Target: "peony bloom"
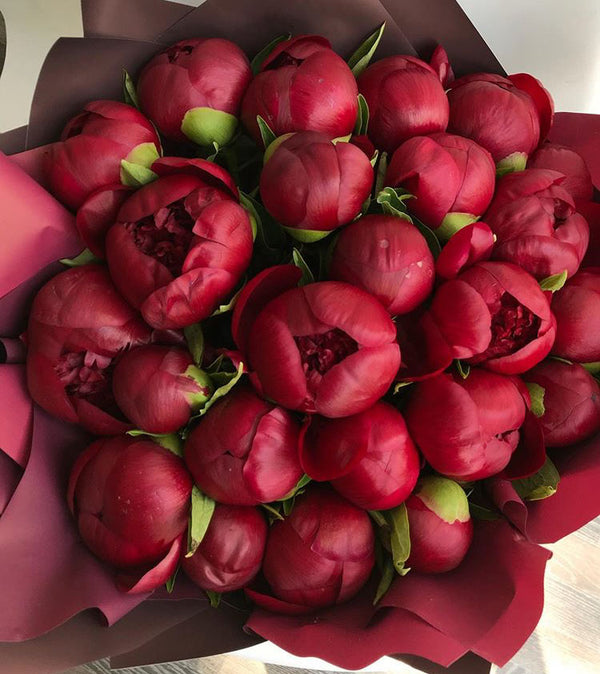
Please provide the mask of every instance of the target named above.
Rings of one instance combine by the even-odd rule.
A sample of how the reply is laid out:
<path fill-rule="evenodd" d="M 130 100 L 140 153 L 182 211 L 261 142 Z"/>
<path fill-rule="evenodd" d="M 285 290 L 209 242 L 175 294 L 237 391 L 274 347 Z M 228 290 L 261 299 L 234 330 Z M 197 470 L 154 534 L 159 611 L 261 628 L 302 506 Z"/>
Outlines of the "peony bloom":
<path fill-rule="evenodd" d="M 107 234 L 106 251 L 110 272 L 115 284 L 131 305 L 139 309 L 147 322 L 157 329 L 181 328 L 207 318 L 221 301 L 231 294 L 250 262 L 253 242 L 251 224 L 247 213 L 237 202 L 237 189 L 228 173 L 215 164 L 203 160 L 167 158 L 153 164 L 153 169 L 162 177 L 133 194 L 121 207 L 116 222 Z"/>
<path fill-rule="evenodd" d="M 222 503 L 237 505 L 254 505 L 282 499 L 295 487 L 302 475 L 297 450 L 300 429 L 298 423 L 288 411 L 263 400 L 249 389 L 239 387 L 211 408 L 188 437 L 185 444 L 185 460 L 198 486 L 209 496 Z"/>
<path fill-rule="evenodd" d="M 435 262 L 435 271 L 437 276 L 443 279 L 455 278 L 461 272 L 479 262 L 488 260 L 491 256 L 495 240 L 494 235 L 488 225 L 480 221 L 466 226 L 455 233 L 447 242 Z"/>
<path fill-rule="evenodd" d="M 554 359 L 548 359 L 522 376 L 527 383 L 535 383 L 544 389 L 543 403 L 545 411 L 540 418 L 546 447 L 561 447 L 579 442 L 592 436 L 600 430 L 600 385 L 581 365 L 561 362 Z"/>
<path fill-rule="evenodd" d="M 410 555 L 406 563 L 407 567 L 419 573 L 443 573 L 456 568 L 464 558 L 470 546 L 473 536 L 473 524 L 470 516 L 468 500 L 464 491 L 455 481 L 435 476 L 428 476 L 421 479 L 415 491 L 406 502 L 411 546 Z"/>
<path fill-rule="evenodd" d="M 247 585 L 256 575 L 260 569 L 266 543 L 268 528 L 264 516 L 255 508 L 217 504 L 204 537 L 191 557 L 182 557 L 181 561 L 182 567 L 188 577 L 198 586 L 205 590 L 222 593 L 237 590 Z"/>
<path fill-rule="evenodd" d="M 130 427 L 114 400 L 111 383 L 115 360 L 121 352 L 150 340 L 150 331 L 137 314 L 121 297 L 113 285 L 106 268 L 96 265 L 87 265 L 70 269 L 55 276 L 37 294 L 30 314 L 27 335 L 28 348 L 27 363 L 27 377 L 30 394 L 39 405 L 55 416 L 72 423 L 77 423 L 98 436 L 120 434 Z"/>
<path fill-rule="evenodd" d="M 374 565 L 374 535 L 369 517 L 365 511 L 356 507 L 327 487 L 313 486 L 303 495 L 298 498 L 290 515 L 283 520 L 274 523 L 269 532 L 263 565 L 263 573 L 276 599 L 253 591 L 247 591 L 248 595 L 260 606 L 277 612 L 300 613 L 344 602 L 352 598 L 367 581 Z"/>
<path fill-rule="evenodd" d="M 528 76 L 531 87 L 525 85 L 515 76 L 517 81 L 492 73 L 478 73 L 462 77 L 452 82 L 448 97 L 450 105 L 449 131 L 472 139 L 489 151 L 501 172 L 524 169 L 528 157 L 535 149 L 550 127 L 553 111 L 552 98 L 539 82 Z"/>
<path fill-rule="evenodd" d="M 358 92 L 354 75 L 344 60 L 332 50 L 330 42 L 323 37 L 312 35 L 300 35 L 280 42 L 263 62 L 259 74 L 251 81 L 243 100 L 241 117 L 245 127 L 258 143 L 262 143 L 256 116 L 261 116 L 277 136 L 296 131 L 316 131 L 324 134 L 329 138 L 343 137 L 351 133 L 355 125 L 358 109 L 357 96 Z"/>
<path fill-rule="evenodd" d="M 50 145 L 46 159 L 46 174 L 50 190 L 60 201 L 73 210 L 77 210 L 92 192 L 102 187 L 117 183 L 129 184 L 127 176 L 122 169 L 122 160 L 148 169 L 161 153 L 160 139 L 150 121 L 141 113 L 131 106 L 113 101 L 95 101 L 86 105 L 83 111 L 68 123 L 62 133 L 61 142 Z"/>
<path fill-rule="evenodd" d="M 438 75 L 427 63 L 413 56 L 392 56 L 380 60 L 369 66 L 358 78 L 359 91 L 365 98 L 369 107 L 369 117 L 368 134 L 376 147 L 389 153 L 394 152 L 399 145 L 412 136 L 420 136 L 445 131 L 448 124 L 449 114 L 448 101 Z"/>
<path fill-rule="evenodd" d="M 332 417 L 347 416 L 365 410 L 384 394 L 392 382 L 400 364 L 400 350 L 395 341 L 395 327 L 386 311 L 375 298 L 359 288 L 340 282 L 320 282 L 289 290 L 271 300 L 245 330 L 248 335 L 247 350 L 249 364 L 262 395 L 290 409 Z M 240 310 L 248 303 L 245 298 Z"/>
<path fill-rule="evenodd" d="M 302 132 L 293 135 L 280 144 L 265 164 L 260 179 L 260 194 L 265 207 L 274 218 L 287 229 L 292 236 L 302 241 L 312 241 L 327 235 L 333 230 L 352 221 L 359 213 L 372 188 L 373 178 L 373 169 L 369 160 L 361 150 L 352 144 L 344 142 L 333 143 L 323 134 L 312 132 Z"/>
<path fill-rule="evenodd" d="M 410 138 L 400 145 L 393 155 L 385 177 L 385 185 L 404 188 L 417 198 L 407 200 L 407 208 L 436 232 L 439 237 L 448 238 L 456 231 L 479 218 L 487 209 L 494 193 L 496 173 L 494 162 L 489 152 L 467 138 L 444 133 Z"/>
<path fill-rule="evenodd" d="M 557 144 L 546 142 L 537 149 L 527 162 L 527 169 L 548 169 L 563 174 L 566 179 L 560 183 L 561 188 L 565 189 L 574 199 L 588 201 L 592 200 L 593 194 L 593 186 L 590 172 L 583 158 L 576 152 L 570 148 Z"/>
<path fill-rule="evenodd" d="M 237 127 L 242 98 L 252 78 L 249 61 L 243 51 L 234 43 L 223 38 L 183 40 L 169 47 L 151 59 L 141 72 L 137 85 L 137 91 L 141 108 L 167 138 L 176 141 L 190 140 L 200 145 L 210 146 L 215 142 L 222 146 L 232 139 Z"/>
<path fill-rule="evenodd" d="M 545 358 L 552 347 L 556 331 L 556 323 L 547 298 L 533 277 L 515 265 L 497 262 L 483 262 L 470 267 L 456 278 L 441 285 L 435 293 L 431 307 L 431 314 L 445 340 L 452 347 L 455 358 L 465 359 L 472 365 L 481 365 L 490 370 L 507 374 L 516 374 L 526 371 Z"/>
<path fill-rule="evenodd" d="M 434 260 L 426 241 L 417 228 L 407 220 L 389 215 L 366 215 L 344 229 L 337 240 L 331 256 L 329 276 L 332 280 L 343 281 L 364 289 L 376 297 L 391 315 L 402 314 L 412 311 L 425 300 L 432 290 L 434 281 Z"/>
<path fill-rule="evenodd" d="M 80 455 L 73 466 L 68 485 L 68 503 L 83 541 L 98 558 L 116 568 L 118 586 L 129 592 L 148 592 L 165 583 L 177 567 L 189 516 L 192 481 L 181 459 L 168 450 L 149 440 L 121 436 L 95 441 Z"/>
<path fill-rule="evenodd" d="M 587 249 L 589 238 L 589 228 L 583 216 L 576 212 L 572 197 L 561 185 L 565 177 L 553 171 L 540 169 L 529 169 L 505 175 L 499 182 L 493 201 L 485 217 L 486 222 L 497 237 L 492 258 L 507 261 L 518 265 L 539 279 L 566 271 L 570 277 L 577 271 Z"/>
<path fill-rule="evenodd" d="M 149 345 L 134 349 L 124 354 L 119 360 L 115 368 L 113 378 L 113 392 L 116 401 L 122 411 L 138 428 L 151 433 L 166 434 L 175 432 L 189 421 L 190 416 L 194 412 L 210 398 L 214 387 L 208 375 L 194 365 L 191 355 L 184 348 L 153 345 Z"/>
<path fill-rule="evenodd" d="M 600 361 L 600 268 L 595 267 L 582 270 L 566 283 L 564 287 L 553 295 L 552 308 L 557 321 L 556 338 L 552 350 L 552 354 L 580 363 L 595 363 Z"/>
<path fill-rule="evenodd" d="M 321 481 L 329 481 L 335 490 L 355 505 L 366 510 L 384 510 L 395 507 L 404 501 L 412 491 L 419 475 L 420 461 L 418 453 L 409 435 L 402 415 L 392 406 L 379 401 L 374 406 L 359 414 L 339 419 L 329 419 L 313 416 L 305 427 L 300 444 L 300 459 L 304 470 L 311 478 Z"/>
<path fill-rule="evenodd" d="M 465 380 L 460 375 L 441 374 L 415 384 L 405 415 L 410 434 L 430 465 L 440 474 L 460 480 L 479 480 L 497 474 L 507 466 L 519 442 L 519 429 L 525 420 L 527 404 L 521 384 L 517 379 L 479 369 L 473 369 Z"/>

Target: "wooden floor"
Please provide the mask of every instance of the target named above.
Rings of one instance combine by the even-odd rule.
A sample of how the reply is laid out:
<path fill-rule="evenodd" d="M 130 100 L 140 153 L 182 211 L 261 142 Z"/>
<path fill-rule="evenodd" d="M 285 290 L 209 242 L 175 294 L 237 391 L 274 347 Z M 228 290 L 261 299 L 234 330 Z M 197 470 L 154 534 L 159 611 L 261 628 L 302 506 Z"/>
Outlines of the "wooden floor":
<path fill-rule="evenodd" d="M 543 616 L 536 630 L 523 648 L 507 666 L 494 669 L 495 674 L 600 674 L 600 517 L 585 527 L 555 544 L 548 546 L 554 553 L 548 564 L 546 578 L 546 600 Z M 130 668 L 125 670 L 110 670 L 106 660 L 71 669 L 68 674 L 161 674 L 309 674 L 320 674 L 319 670 L 307 670 L 262 663 L 230 655 L 221 656 L 150 666 Z M 407 666 L 403 671 L 416 672 Z"/>

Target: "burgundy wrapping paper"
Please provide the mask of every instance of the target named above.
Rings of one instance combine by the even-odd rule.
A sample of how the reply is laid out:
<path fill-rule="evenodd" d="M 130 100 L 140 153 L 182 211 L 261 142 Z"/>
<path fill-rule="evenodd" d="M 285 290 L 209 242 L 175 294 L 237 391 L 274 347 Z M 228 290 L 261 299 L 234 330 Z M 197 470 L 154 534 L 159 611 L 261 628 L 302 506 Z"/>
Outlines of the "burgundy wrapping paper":
<path fill-rule="evenodd" d="M 52 511 L 51 523 L 70 528 L 52 539 L 35 518 L 63 487 L 68 465 L 83 443 L 78 431 L 29 408 L 30 430 L 7 434 L 11 452 L 0 451 L 0 505 L 8 503 L 0 522 L 0 546 L 16 542 L 27 556 L 39 548 L 39 537 L 46 541 L 57 586 L 32 585 L 19 614 L 8 617 L 6 608 L 24 597 L 13 587 L 24 580 L 15 555 L 0 556 L 0 583 L 8 585 L 9 593 L 0 592 L 0 642 L 27 636 L 24 626 L 34 616 L 28 629 L 40 633 L 63 621 L 59 627 L 24 643 L 0 643 L 0 670 L 18 674 L 57 672 L 73 665 L 111 654 L 117 667 L 201 656 L 243 647 L 258 640 L 257 632 L 296 654 L 315 655 L 351 668 L 363 666 L 387 653 L 396 653 L 424 671 L 442 671 L 426 656 L 459 673 L 489 671 L 487 659 L 505 662 L 519 648 L 539 618 L 543 599 L 543 570 L 549 553 L 529 542 L 503 521 L 478 527 L 478 543 L 469 556 L 472 573 L 464 596 L 455 589 L 438 589 L 439 602 L 418 602 L 420 591 L 435 592 L 431 580 L 415 575 L 396 579 L 392 592 L 376 612 L 371 605 L 372 585 L 348 605 L 303 618 L 279 617 L 255 609 L 244 632 L 245 613 L 227 606 L 209 611 L 204 600 L 186 599 L 186 589 L 178 591 L 177 600 L 151 599 L 136 606 L 131 598 L 116 597 L 109 575 L 77 541 L 65 509 Z M 95 39 L 61 39 L 55 44 L 42 68 L 31 111 L 28 148 L 55 141 L 66 120 L 91 98 L 120 98 L 122 67 L 134 74 L 161 45 L 189 36 L 221 36 L 238 41 L 251 56 L 276 34 L 290 31 L 326 34 L 342 55 L 348 55 L 365 36 L 385 20 L 388 25 L 376 58 L 395 53 L 417 53 L 426 58 L 437 40 L 445 46 L 457 75 L 480 70 L 504 71 L 454 0 L 398 0 L 262 1 L 249 4 L 239 0 L 209 0 L 197 9 L 155 0 L 82 0 L 85 34 Z M 561 488 L 553 499 L 523 506 L 505 492 L 506 502 L 516 502 L 515 513 L 529 508 L 522 528 L 535 540 L 554 540 L 589 521 L 599 500 L 591 489 L 598 476 L 598 443 L 596 439 L 572 458 L 565 452 Z M 68 236 L 62 239 L 59 253 L 44 266 L 38 259 L 36 270 L 0 298 L 0 335 L 16 337 L 22 329 L 32 291 L 60 267 L 52 260 L 79 252 L 80 242 Z M 568 113 L 558 116 L 556 143 L 570 144 L 587 158 L 598 141 L 598 118 L 583 120 Z M 39 180 L 39 148 L 15 158 L 22 169 Z M 54 482 L 42 479 L 44 460 L 57 462 Z M 486 591 L 486 577 L 494 580 L 491 601 L 481 603 L 481 593 Z M 581 512 L 580 506 L 580 482 L 592 506 Z M 13 523 L 18 520 L 35 522 L 31 531 L 20 531 Z M 26 499 L 31 484 L 42 485 Z M 32 438 L 29 462 L 26 435 Z M 14 453 L 26 467 L 26 471 L 11 457 Z M 507 542 L 504 550 L 496 550 L 500 540 Z M 19 413 L 26 416 L 26 404 Z"/>
<path fill-rule="evenodd" d="M 596 115 L 580 113 L 560 112 L 555 115 L 553 125 L 548 137 L 549 142 L 565 145 L 575 150 L 584 158 L 592 176 L 592 180 L 596 189 L 600 189 L 600 115 Z"/>

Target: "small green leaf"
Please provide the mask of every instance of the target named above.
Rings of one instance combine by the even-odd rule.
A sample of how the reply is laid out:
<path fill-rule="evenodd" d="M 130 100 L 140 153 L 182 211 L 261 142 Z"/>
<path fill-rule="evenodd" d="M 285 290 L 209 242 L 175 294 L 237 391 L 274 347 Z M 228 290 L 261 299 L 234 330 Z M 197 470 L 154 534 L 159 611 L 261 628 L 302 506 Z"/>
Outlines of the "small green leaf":
<path fill-rule="evenodd" d="M 400 381 L 395 384 L 393 390 L 392 395 L 397 395 L 403 389 L 413 384 L 415 382 L 411 381 Z"/>
<path fill-rule="evenodd" d="M 472 518 L 474 519 L 486 521 L 492 521 L 500 519 L 500 515 L 495 511 L 475 503 L 469 501 L 469 511 Z"/>
<path fill-rule="evenodd" d="M 214 608 L 218 608 L 220 604 L 221 600 L 221 593 L 214 592 L 214 591 L 207 590 L 205 591 L 210 602 L 211 607 Z"/>
<path fill-rule="evenodd" d="M 148 432 L 141 429 L 134 429 L 127 431 L 127 435 L 134 437 L 146 436 L 152 438 L 154 442 L 167 449 L 177 456 L 182 457 L 183 455 L 183 450 L 181 440 L 176 433 L 166 434 L 160 434 Z"/>
<path fill-rule="evenodd" d="M 138 188 L 155 180 L 159 176 L 150 169 L 140 164 L 130 162 L 122 158 L 120 171 L 121 183 L 131 187 Z"/>
<path fill-rule="evenodd" d="M 122 69 L 123 77 L 123 98 L 125 103 L 139 109 L 139 102 L 135 86 L 131 77 L 126 69 Z"/>
<path fill-rule="evenodd" d="M 537 383 L 531 382 L 526 382 L 526 385 L 529 391 L 531 402 L 531 412 L 537 417 L 542 417 L 545 412 L 544 399 L 545 393 L 545 389 Z"/>
<path fill-rule="evenodd" d="M 188 527 L 188 546 L 186 554 L 186 558 L 191 557 L 196 551 L 203 539 L 205 535 L 213 515 L 215 507 L 215 501 L 201 492 L 199 488 L 194 485 L 191 496 L 191 509 Z"/>
<path fill-rule="evenodd" d="M 306 486 L 311 482 L 311 478 L 308 475 L 304 474 L 299 480 L 289 493 L 284 496 L 280 501 L 285 502 L 289 501 L 295 496 Z"/>
<path fill-rule="evenodd" d="M 377 605 L 389 589 L 394 579 L 394 566 L 392 562 L 389 558 L 387 558 L 383 563 L 381 573 L 381 577 L 374 596 L 373 605 Z"/>
<path fill-rule="evenodd" d="M 210 372 L 210 365 L 206 371 L 210 373 L 211 378 L 215 384 L 216 388 L 211 397 L 198 412 L 191 417 L 191 419 L 196 419 L 202 416 L 220 399 L 227 395 L 238 382 L 243 375 L 244 363 L 241 361 L 237 368 L 236 372 Z"/>
<path fill-rule="evenodd" d="M 227 303 L 219 305 L 211 315 L 211 317 L 217 316 L 231 311 L 233 310 L 238 299 L 243 289 L 245 281 L 239 289 L 238 289 Z"/>
<path fill-rule="evenodd" d="M 286 246 L 287 238 L 279 225 L 259 202 L 250 195 L 240 191 L 240 204 L 255 218 L 257 231 L 255 245 L 257 252 L 262 252 L 269 256 L 271 262 L 271 258 L 280 258 L 282 249 Z"/>
<path fill-rule="evenodd" d="M 581 363 L 582 367 L 587 370 L 590 374 L 595 375 L 597 375 L 600 371 L 600 361 L 594 361 L 596 362 Z"/>
<path fill-rule="evenodd" d="M 425 239 L 435 260 L 441 252 L 441 244 L 434 231 L 415 217 L 412 217 L 413 223 L 417 228 Z"/>
<path fill-rule="evenodd" d="M 261 219 L 254 202 L 249 196 L 240 190 L 239 189 L 240 201 L 240 205 L 247 211 L 251 224 L 253 235 L 253 241 L 255 241 L 258 233 L 259 226 L 262 224 Z"/>
<path fill-rule="evenodd" d="M 567 270 L 565 269 L 562 273 L 555 274 L 543 279 L 539 284 L 542 290 L 547 291 L 555 292 L 561 289 L 564 285 L 567 279 Z"/>
<path fill-rule="evenodd" d="M 382 37 L 386 25 L 385 22 L 365 40 L 352 55 L 348 60 L 348 65 L 357 78 L 367 67 Z"/>
<path fill-rule="evenodd" d="M 368 514 L 379 527 L 387 527 L 388 525 L 383 513 L 379 511 L 368 511 Z"/>
<path fill-rule="evenodd" d="M 261 136 L 263 144 L 265 149 L 268 148 L 271 143 L 276 140 L 276 136 L 267 123 L 260 115 L 257 115 L 257 122 Z"/>
<path fill-rule="evenodd" d="M 269 513 L 271 520 L 283 520 L 284 518 L 276 507 L 267 503 L 264 503 L 260 506 Z"/>
<path fill-rule="evenodd" d="M 376 202 L 381 205 L 383 211 L 388 214 L 400 217 L 412 223 L 413 221 L 408 212 L 405 202 L 414 196 L 400 188 L 385 187 L 377 193 Z"/>
<path fill-rule="evenodd" d="M 540 500 L 552 496 L 557 490 L 560 480 L 560 476 L 555 466 L 551 460 L 547 458 L 544 464 L 537 473 L 526 478 L 512 481 L 512 485 L 521 498 L 525 500 Z"/>
<path fill-rule="evenodd" d="M 73 258 L 66 258 L 60 259 L 60 263 L 68 267 L 76 267 L 85 265 L 91 263 L 98 263 L 102 261 L 94 255 L 88 248 L 85 248 L 80 254 Z"/>
<path fill-rule="evenodd" d="M 302 276 L 298 284 L 300 286 L 302 286 L 316 282 L 315 281 L 314 276 L 310 268 L 297 248 L 294 248 L 292 254 L 293 264 L 299 268 L 302 272 Z"/>
<path fill-rule="evenodd" d="M 177 566 L 174 572 L 170 578 L 169 578 L 165 584 L 165 586 L 167 593 L 171 594 L 173 592 L 177 575 L 179 571 L 180 566 Z"/>
<path fill-rule="evenodd" d="M 368 104 L 364 96 L 359 93 L 358 96 L 358 112 L 357 119 L 354 130 L 354 135 L 366 135 L 368 130 L 369 116 L 369 109 Z"/>
<path fill-rule="evenodd" d="M 216 158 L 219 153 L 221 149 L 219 145 L 216 141 L 213 141 L 212 145 L 213 149 L 213 151 L 206 157 L 207 161 L 215 162 Z"/>
<path fill-rule="evenodd" d="M 375 181 L 374 196 L 378 196 L 382 190 L 384 186 L 385 178 L 387 171 L 388 162 L 387 158 L 388 156 L 386 152 L 382 152 L 378 158 L 376 174 Z"/>
<path fill-rule="evenodd" d="M 399 575 L 404 575 L 410 570 L 404 567 L 410 555 L 411 546 L 410 541 L 408 516 L 406 506 L 404 503 L 393 509 L 384 512 L 385 519 L 390 527 L 390 542 L 394 568 Z"/>
<path fill-rule="evenodd" d="M 251 68 L 254 75 L 257 75 L 260 71 L 263 63 L 277 45 L 281 42 L 291 38 L 291 33 L 286 33 L 275 38 L 271 41 L 260 51 L 256 55 L 251 62 Z"/>
<path fill-rule="evenodd" d="M 196 323 L 184 328 L 184 335 L 190 352 L 194 362 L 197 366 L 201 366 L 204 354 L 205 342 L 202 327 L 200 323 Z"/>
<path fill-rule="evenodd" d="M 376 167 L 375 166 L 379 157 L 379 150 L 377 149 L 375 149 L 374 153 L 370 160 L 372 167 Z"/>
<path fill-rule="evenodd" d="M 469 376 L 471 369 L 470 365 L 460 360 L 455 361 L 456 368 L 458 372 L 462 379 L 466 379 Z"/>

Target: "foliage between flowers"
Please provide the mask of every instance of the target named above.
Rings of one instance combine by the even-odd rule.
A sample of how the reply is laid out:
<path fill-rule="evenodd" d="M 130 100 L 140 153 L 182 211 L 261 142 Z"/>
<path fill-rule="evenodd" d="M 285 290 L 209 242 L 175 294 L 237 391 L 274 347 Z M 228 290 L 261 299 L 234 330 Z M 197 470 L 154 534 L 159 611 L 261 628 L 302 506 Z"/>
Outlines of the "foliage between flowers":
<path fill-rule="evenodd" d="M 545 450 L 544 439 L 580 403 L 581 416 L 560 430 L 562 446 L 574 444 L 600 430 L 600 392 L 592 376 L 572 362 L 595 366 L 600 359 L 597 337 L 585 340 L 578 360 L 565 360 L 554 347 L 557 334 L 576 330 L 573 316 L 555 319 L 551 309 L 582 277 L 577 273 L 588 243 L 588 228 L 571 196 L 545 167 L 509 173 L 539 146 L 545 90 L 523 92 L 510 80 L 493 75 L 506 95 L 500 120 L 484 75 L 448 82 L 448 63 L 433 69 L 415 56 L 373 60 L 386 25 L 382 24 L 344 63 L 322 36 L 277 36 L 250 62 L 237 46 L 224 40 L 180 42 L 155 56 L 136 82 L 123 70 L 124 105 L 90 106 L 69 125 L 49 162 L 50 185 L 70 208 L 122 184 L 133 189 L 119 206 L 105 204 L 77 216 L 86 249 L 37 296 L 30 318 L 28 371 L 31 395 L 50 412 L 99 436 L 128 436 L 138 452 L 159 444 L 190 482 L 176 473 L 186 505 L 165 534 L 161 521 L 147 524 L 162 532 L 144 562 L 171 593 L 180 566 L 218 607 L 222 593 L 264 584 L 281 605 L 309 611 L 350 599 L 378 567 L 374 605 L 408 572 L 442 573 L 456 567 L 468 552 L 475 520 L 503 518 L 488 489 L 491 479 L 509 480 L 523 502 L 551 497 L 559 487 L 559 474 Z M 126 354 L 157 346 L 141 379 L 123 385 Z M 571 397 L 557 393 L 558 382 L 545 372 L 529 379 L 540 363 L 566 368 L 561 383 Z M 166 155 L 146 167 L 131 153 L 143 142 Z M 155 73 L 166 68 L 188 79 L 186 95 Z M 90 124 L 107 129 L 103 155 L 94 154 Z M 324 602 L 310 590 L 334 579 L 340 587 Z M 192 109 L 200 145 L 188 141 L 183 120 Z M 127 419 L 116 400 L 135 398 L 136 416 Z M 90 177 L 71 194 L 74 176 Z M 522 133 L 506 137 L 507 120 Z M 151 461 L 140 463 L 140 471 L 151 471 Z M 113 452 L 110 439 L 98 452 Z M 182 555 L 171 554 L 185 538 Z"/>

